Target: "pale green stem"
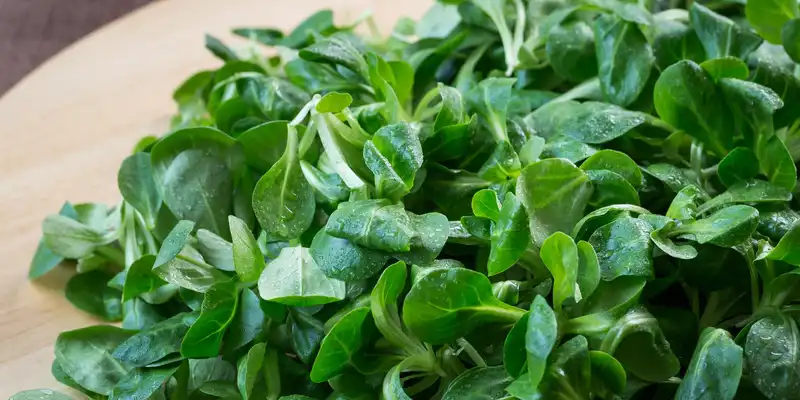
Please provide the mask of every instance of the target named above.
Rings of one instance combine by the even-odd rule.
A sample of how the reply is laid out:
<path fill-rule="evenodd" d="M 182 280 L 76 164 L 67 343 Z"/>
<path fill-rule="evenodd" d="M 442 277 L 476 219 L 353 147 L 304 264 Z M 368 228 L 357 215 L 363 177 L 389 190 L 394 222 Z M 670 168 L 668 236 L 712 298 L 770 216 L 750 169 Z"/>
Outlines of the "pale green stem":
<path fill-rule="evenodd" d="M 482 357 L 478 352 L 468 341 L 463 338 L 458 338 L 456 342 L 467 354 L 474 363 L 479 367 L 486 367 L 488 366 Z"/>

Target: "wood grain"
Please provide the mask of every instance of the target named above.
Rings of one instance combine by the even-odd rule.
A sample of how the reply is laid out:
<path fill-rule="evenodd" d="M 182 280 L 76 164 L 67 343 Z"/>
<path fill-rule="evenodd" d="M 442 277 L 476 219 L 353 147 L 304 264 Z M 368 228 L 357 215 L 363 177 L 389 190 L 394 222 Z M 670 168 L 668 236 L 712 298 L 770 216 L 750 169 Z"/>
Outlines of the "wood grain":
<path fill-rule="evenodd" d="M 163 133 L 175 108 L 171 100 L 171 90 L 193 71 L 219 65 L 203 48 L 203 33 L 208 32 L 225 38 L 229 28 L 235 26 L 276 26 L 288 30 L 318 8 L 332 8 L 340 21 L 352 20 L 367 9 L 373 10 L 377 24 L 387 33 L 401 15 L 418 18 L 430 4 L 430 0 L 395 1 L 387 0 L 228 0 L 172 0 L 152 4 L 88 36 L 47 62 L 0 98 L 0 259 L 4 264 L 0 270 L 0 398 L 7 398 L 20 390 L 38 388 L 64 389 L 49 376 L 54 342 L 58 333 L 98 322 L 71 307 L 63 297 L 63 281 L 70 273 L 65 267 L 33 283 L 27 281 L 27 268 L 40 235 L 40 222 L 48 214 L 56 212 L 64 201 L 117 203 L 119 197 L 116 185 L 116 174 L 120 163 L 140 136 Z"/>

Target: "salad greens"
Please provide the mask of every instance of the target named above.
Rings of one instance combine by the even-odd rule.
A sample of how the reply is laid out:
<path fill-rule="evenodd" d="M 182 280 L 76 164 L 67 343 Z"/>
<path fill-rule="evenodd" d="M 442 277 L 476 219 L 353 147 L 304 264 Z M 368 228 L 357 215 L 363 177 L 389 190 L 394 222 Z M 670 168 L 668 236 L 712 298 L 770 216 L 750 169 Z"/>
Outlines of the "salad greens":
<path fill-rule="evenodd" d="M 68 203 L 44 220 L 42 236 L 28 276 L 36 280 L 61 264 L 75 265 L 76 274 L 66 283 L 66 300 L 103 323 L 61 334 L 56 341 L 53 377 L 91 399 L 395 400 L 664 399 L 800 399 L 800 204 L 796 200 L 800 141 L 800 8 L 796 0 L 686 1 L 680 0 L 441 0 L 418 22 L 402 18 L 387 38 L 359 26 L 375 27 L 368 15 L 351 25 L 337 25 L 330 10 L 318 11 L 289 32 L 255 26 L 233 29 L 242 41 L 234 46 L 207 35 L 205 45 L 220 61 L 220 67 L 191 75 L 173 92 L 178 110 L 166 135 L 142 139 L 118 170 L 121 200 L 116 206 Z M 29 390 L 11 397 L 16 400 L 70 398 L 50 390 Z"/>

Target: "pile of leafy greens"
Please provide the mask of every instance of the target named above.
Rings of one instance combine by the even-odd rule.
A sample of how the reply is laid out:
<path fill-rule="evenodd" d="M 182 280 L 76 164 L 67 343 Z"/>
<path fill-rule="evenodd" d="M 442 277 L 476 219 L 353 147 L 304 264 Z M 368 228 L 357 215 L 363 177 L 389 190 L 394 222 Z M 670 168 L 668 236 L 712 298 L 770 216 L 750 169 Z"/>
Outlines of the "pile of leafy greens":
<path fill-rule="evenodd" d="M 800 399 L 800 206 L 794 198 L 800 147 L 800 12 L 796 0 L 646 1 L 602 0 L 455 0 L 435 4 L 419 22 L 402 19 L 387 39 L 360 27 L 335 25 L 330 11 L 316 12 L 288 34 L 262 27 L 233 30 L 246 41 L 234 49 L 209 36 L 205 44 L 224 64 L 191 76 L 173 93 L 179 109 L 168 135 L 143 138 L 119 168 L 118 185 L 123 200 L 117 205 L 69 204 L 43 222 L 44 233 L 29 274 L 35 280 L 66 260 L 77 270 L 64 289 L 70 303 L 108 323 L 59 334 L 51 371 L 57 380 L 95 399 L 395 400 L 410 399 Z M 14 400 L 67 398 L 52 391 L 26 391 Z"/>

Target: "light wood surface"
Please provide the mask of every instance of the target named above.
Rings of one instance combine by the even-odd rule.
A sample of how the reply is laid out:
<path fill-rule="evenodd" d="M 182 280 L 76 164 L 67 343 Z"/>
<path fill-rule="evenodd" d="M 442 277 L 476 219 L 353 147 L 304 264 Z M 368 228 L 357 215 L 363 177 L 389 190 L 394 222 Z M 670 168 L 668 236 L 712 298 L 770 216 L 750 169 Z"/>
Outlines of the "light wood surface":
<path fill-rule="evenodd" d="M 382 31 L 387 34 L 400 16 L 418 18 L 433 1 L 427 0 L 394 1 L 390 0 L 172 0 L 153 4 L 101 29 L 57 55 L 24 79 L 0 99 L 0 264 L 0 398 L 4 399 L 21 390 L 39 388 L 64 389 L 50 375 L 54 341 L 58 333 L 99 322 L 73 308 L 63 297 L 63 285 L 70 272 L 64 266 L 36 282 L 27 282 L 28 266 L 41 232 L 40 222 L 48 214 L 57 212 L 64 201 L 117 203 L 119 197 L 116 185 L 117 168 L 139 137 L 149 134 L 163 134 L 175 107 L 171 99 L 171 91 L 192 72 L 219 64 L 203 48 L 203 34 L 207 32 L 225 38 L 231 26 L 275 26 L 288 30 L 318 8 L 332 8 L 339 21 L 350 21 L 371 8 Z"/>

